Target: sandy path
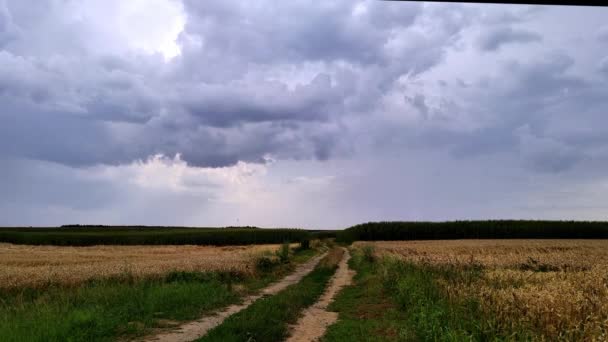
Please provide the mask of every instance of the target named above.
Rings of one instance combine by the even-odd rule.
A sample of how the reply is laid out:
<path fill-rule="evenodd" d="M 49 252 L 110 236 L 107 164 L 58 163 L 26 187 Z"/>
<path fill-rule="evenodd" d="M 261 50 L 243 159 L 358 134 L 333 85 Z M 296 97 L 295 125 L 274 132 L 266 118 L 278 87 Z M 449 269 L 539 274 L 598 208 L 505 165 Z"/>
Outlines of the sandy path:
<path fill-rule="evenodd" d="M 335 296 L 343 287 L 351 284 L 354 275 L 354 271 L 349 269 L 348 264 L 350 257 L 348 250 L 345 250 L 345 254 L 339 264 L 338 269 L 330 281 L 330 284 L 318 302 L 303 311 L 303 315 L 291 329 L 291 337 L 286 340 L 289 342 L 303 342 L 316 341 L 323 336 L 328 326 L 336 322 L 338 318 L 338 313 L 327 311 L 327 308 Z"/>
<path fill-rule="evenodd" d="M 266 295 L 273 295 L 281 291 L 287 287 L 296 283 L 313 270 L 318 263 L 326 254 L 315 257 L 305 263 L 298 266 L 294 272 L 277 282 L 272 284 L 265 288 L 258 294 L 247 297 L 242 303 L 232 305 L 214 314 L 208 315 L 203 317 L 198 320 L 184 324 L 176 328 L 177 330 L 162 333 L 143 339 L 143 341 L 150 342 L 187 342 L 195 340 L 205 335 L 208 331 L 221 324 L 228 317 L 246 308 L 260 298 Z"/>

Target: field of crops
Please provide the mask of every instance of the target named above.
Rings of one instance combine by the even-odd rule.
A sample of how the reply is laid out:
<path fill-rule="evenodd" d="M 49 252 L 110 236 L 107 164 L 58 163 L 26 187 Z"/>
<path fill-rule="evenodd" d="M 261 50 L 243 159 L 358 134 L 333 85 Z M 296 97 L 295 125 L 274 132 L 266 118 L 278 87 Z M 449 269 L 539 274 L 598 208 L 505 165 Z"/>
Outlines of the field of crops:
<path fill-rule="evenodd" d="M 154 245 L 150 246 L 58 246 L 20 245 L 0 243 L 0 341 L 95 341 L 126 340 L 152 333 L 157 329 L 169 328 L 228 306 L 286 276 L 300 263 L 304 263 L 319 252 L 296 243 L 268 244 L 241 246 Z"/>
<path fill-rule="evenodd" d="M 230 246 L 223 247 L 201 246 L 103 246 L 81 247 L 49 246 L 35 246 L 0 244 L 0 289 L 29 287 L 40 288 L 50 284 L 75 285 L 87 280 L 113 277 L 127 274 L 131 277 L 140 278 L 158 276 L 174 271 L 196 272 L 219 271 L 249 273 L 253 272 L 255 257 L 265 252 L 278 250 L 279 245 Z"/>
<path fill-rule="evenodd" d="M 451 240 L 453 241 L 365 242 L 354 243 L 358 248 L 373 249 L 376 256 L 394 258 L 417 265 L 423 270 L 434 274 L 434 282 L 448 302 L 458 306 L 467 303 L 478 303 L 485 317 L 492 317 L 484 322 L 491 331 L 507 333 L 517 330 L 530 332 L 535 338 L 549 340 L 605 340 L 608 336 L 608 240 Z"/>
<path fill-rule="evenodd" d="M 143 336 L 153 331 L 198 318 L 237 302 L 293 271 L 299 264 L 334 247 L 333 235 L 339 242 L 360 239 L 349 245 L 350 265 L 355 274 L 353 286 L 343 287 L 328 310 L 339 318 L 328 329 L 323 341 L 359 341 L 374 336 L 374 341 L 486 341 L 490 340 L 539 341 L 608 341 L 608 239 L 583 239 L 589 236 L 602 237 L 608 227 L 605 223 L 530 221 L 472 221 L 436 223 L 381 222 L 361 225 L 342 231 L 310 231 L 294 229 L 224 228 L 118 227 L 0 228 L 0 336 L 3 341 L 90 340 L 109 340 Z M 261 337 L 273 330 L 273 340 L 287 337 L 289 324 L 296 322 L 301 311 L 321 295 L 335 268 L 329 272 L 313 272 L 281 294 L 276 293 L 227 320 L 206 338 L 227 337 L 237 332 L 238 340 L 255 332 Z M 533 239 L 508 239 L 508 233 Z M 459 236 L 482 236 L 482 239 L 458 239 Z M 378 240 L 386 236 L 394 241 Z"/>

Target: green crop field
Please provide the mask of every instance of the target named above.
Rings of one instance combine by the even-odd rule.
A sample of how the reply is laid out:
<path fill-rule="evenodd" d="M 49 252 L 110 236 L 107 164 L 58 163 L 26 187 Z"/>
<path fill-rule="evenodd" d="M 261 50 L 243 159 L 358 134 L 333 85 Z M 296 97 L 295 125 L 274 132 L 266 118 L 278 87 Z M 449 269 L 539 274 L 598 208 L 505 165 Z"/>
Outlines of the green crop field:
<path fill-rule="evenodd" d="M 310 233 L 301 229 L 266 229 L 244 228 L 190 228 L 168 227 L 122 227 L 110 226 L 106 227 L 94 226 L 84 226 L 80 227 L 38 228 L 0 228 L 0 242 L 35 245 L 85 246 L 98 245 L 230 245 L 267 244 L 273 243 L 296 242 L 310 239 Z"/>

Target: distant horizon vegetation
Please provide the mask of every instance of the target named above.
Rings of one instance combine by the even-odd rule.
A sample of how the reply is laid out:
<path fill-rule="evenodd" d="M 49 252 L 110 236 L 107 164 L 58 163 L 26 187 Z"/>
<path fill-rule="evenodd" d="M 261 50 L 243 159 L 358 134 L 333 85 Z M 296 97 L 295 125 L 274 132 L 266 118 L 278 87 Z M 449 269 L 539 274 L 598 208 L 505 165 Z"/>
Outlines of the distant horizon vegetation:
<path fill-rule="evenodd" d="M 41 226 L 31 225 L 0 225 L 0 230 L 7 229 L 206 229 L 204 230 L 214 229 L 299 229 L 313 232 L 318 231 L 339 231 L 361 226 L 373 224 L 431 224 L 436 225 L 462 223 L 555 223 L 562 224 L 566 223 L 571 224 L 608 224 L 608 218 L 605 220 L 587 220 L 565 219 L 475 219 L 453 220 L 399 220 L 377 221 L 369 221 L 342 228 L 308 228 L 295 226 L 291 227 L 264 226 L 248 225 L 206 226 L 178 225 L 157 225 L 135 224 L 77 224 L 79 223 L 56 225 Z"/>
<path fill-rule="evenodd" d="M 19 244 L 79 246 L 106 245 L 214 245 L 218 246 L 260 244 L 275 244 L 287 242 L 301 243 L 316 239 L 335 238 L 336 242 L 347 243 L 356 241 L 405 240 L 499 239 L 608 239 L 608 221 L 491 220 L 479 221 L 447 221 L 441 222 L 419 221 L 393 221 L 364 223 L 340 230 L 305 229 L 299 228 L 261 228 L 253 226 L 203 227 L 145 226 L 83 225 L 73 224 L 56 227 L 0 227 L 0 242 Z"/>

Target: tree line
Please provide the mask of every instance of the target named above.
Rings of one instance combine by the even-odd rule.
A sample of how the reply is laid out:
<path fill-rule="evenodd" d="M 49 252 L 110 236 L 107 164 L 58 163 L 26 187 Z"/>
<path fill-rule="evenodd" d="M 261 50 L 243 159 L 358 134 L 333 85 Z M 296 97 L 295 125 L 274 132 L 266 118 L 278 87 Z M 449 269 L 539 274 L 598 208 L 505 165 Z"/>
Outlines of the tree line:
<path fill-rule="evenodd" d="M 336 240 L 341 242 L 384 240 L 427 240 L 450 239 L 593 239 L 608 238 L 608 222 L 572 221 L 547 221 L 525 220 L 489 220 L 487 221 L 462 221 L 440 222 L 371 222 L 357 225 L 337 233 Z"/>

